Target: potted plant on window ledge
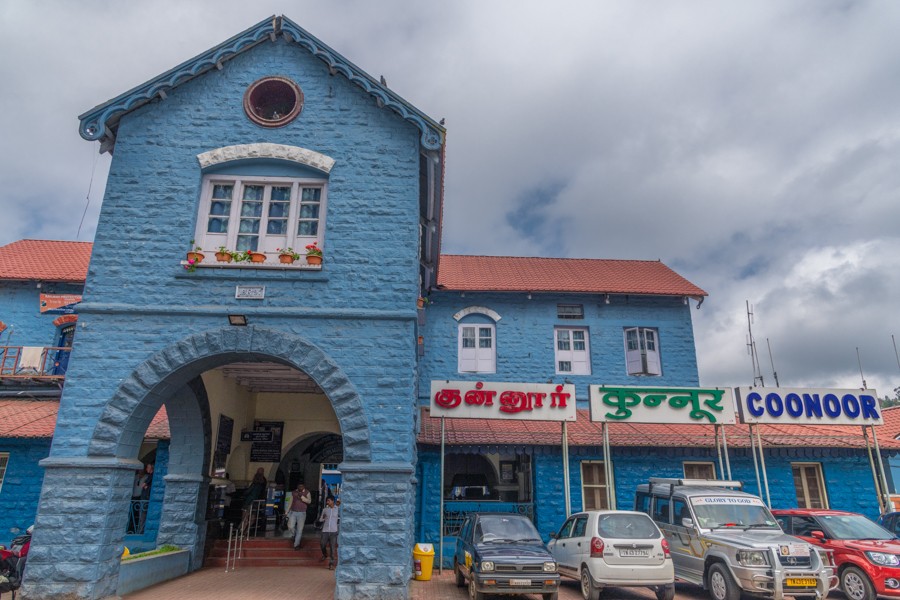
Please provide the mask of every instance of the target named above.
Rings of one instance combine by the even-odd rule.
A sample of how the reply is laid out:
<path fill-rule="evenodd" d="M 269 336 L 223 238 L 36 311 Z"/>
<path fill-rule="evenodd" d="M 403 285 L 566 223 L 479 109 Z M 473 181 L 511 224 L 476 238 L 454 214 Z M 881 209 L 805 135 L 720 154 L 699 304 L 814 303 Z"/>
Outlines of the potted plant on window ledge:
<path fill-rule="evenodd" d="M 228 250 L 225 246 L 220 246 L 215 254 L 217 261 L 222 262 L 228 263 L 233 261 L 237 253 L 233 251 Z"/>
<path fill-rule="evenodd" d="M 279 253 L 279 259 L 281 263 L 286 264 L 291 264 L 295 262 L 300 256 L 300 254 L 293 251 L 291 247 L 281 248 L 276 249 Z"/>
<path fill-rule="evenodd" d="M 306 246 L 306 260 L 308 265 L 321 265 L 323 261 L 323 252 L 318 246 L 316 240 L 310 244 Z"/>
<path fill-rule="evenodd" d="M 194 239 L 191 240 L 191 245 L 193 249 L 187 252 L 186 260 L 192 264 L 201 263 L 205 256 L 202 252 L 202 247 L 194 245 Z"/>

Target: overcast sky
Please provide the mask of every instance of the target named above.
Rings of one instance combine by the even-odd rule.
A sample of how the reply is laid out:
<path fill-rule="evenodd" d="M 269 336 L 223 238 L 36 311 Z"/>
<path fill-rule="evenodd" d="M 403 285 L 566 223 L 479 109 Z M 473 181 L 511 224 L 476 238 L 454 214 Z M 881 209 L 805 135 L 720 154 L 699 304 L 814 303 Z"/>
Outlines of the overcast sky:
<path fill-rule="evenodd" d="M 662 260 L 710 294 L 693 314 L 701 381 L 705 385 L 751 385 L 753 376 L 747 349 L 746 300 L 754 306 L 754 329 L 766 384 L 774 385 L 766 340 L 771 346 L 782 387 L 859 387 L 858 346 L 866 382 L 883 397 L 900 384 L 900 371 L 891 336 L 900 333 L 900 205 L 900 2 L 805 1 L 435 2 L 291 2 L 247 1 L 66 2 L 6 0 L 0 3 L 0 245 L 24 238 L 92 240 L 110 158 L 77 134 L 78 115 L 217 44 L 272 14 L 286 15 L 374 76 L 384 75 L 392 89 L 435 119 L 447 118 L 448 149 L 443 251 L 449 253 Z"/>

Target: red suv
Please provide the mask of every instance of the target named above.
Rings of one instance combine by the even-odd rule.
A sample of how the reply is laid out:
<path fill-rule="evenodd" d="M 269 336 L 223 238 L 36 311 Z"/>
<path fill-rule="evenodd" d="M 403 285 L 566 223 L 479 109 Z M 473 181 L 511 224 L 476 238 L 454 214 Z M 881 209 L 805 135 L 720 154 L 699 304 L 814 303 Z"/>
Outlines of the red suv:
<path fill-rule="evenodd" d="M 900 540 L 892 533 L 860 514 L 842 511 L 818 509 L 771 510 L 785 532 L 832 551 L 842 591 L 851 600 L 875 600 L 878 595 L 900 597 Z"/>

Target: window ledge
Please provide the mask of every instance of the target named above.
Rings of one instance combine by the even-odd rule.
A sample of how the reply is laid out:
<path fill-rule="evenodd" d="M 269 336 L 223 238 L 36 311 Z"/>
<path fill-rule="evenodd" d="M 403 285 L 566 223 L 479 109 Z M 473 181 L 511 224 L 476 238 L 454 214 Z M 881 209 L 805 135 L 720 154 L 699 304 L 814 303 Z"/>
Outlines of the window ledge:
<path fill-rule="evenodd" d="M 258 279 L 283 279 L 289 277 L 299 277 L 307 281 L 327 281 L 329 277 L 320 275 L 323 269 L 323 265 L 291 264 L 241 263 L 222 263 L 216 262 L 207 264 L 203 263 L 196 264 L 193 273 L 183 268 L 188 265 L 187 261 L 182 260 L 175 277 L 178 278 L 231 279 L 244 280 L 253 278 Z"/>

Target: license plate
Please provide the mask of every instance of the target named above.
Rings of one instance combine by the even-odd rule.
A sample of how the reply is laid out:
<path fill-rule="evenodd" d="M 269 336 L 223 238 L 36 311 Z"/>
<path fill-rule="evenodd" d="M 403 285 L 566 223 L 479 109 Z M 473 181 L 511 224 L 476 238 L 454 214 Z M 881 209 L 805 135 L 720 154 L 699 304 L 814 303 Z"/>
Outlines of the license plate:
<path fill-rule="evenodd" d="M 509 584 L 511 586 L 524 586 L 526 587 L 531 586 L 531 579 L 510 579 Z"/>
<path fill-rule="evenodd" d="M 650 557 L 650 552 L 646 549 L 620 549 L 619 553 L 621 557 Z"/>
<path fill-rule="evenodd" d="M 787 578 L 785 582 L 787 586 L 792 587 L 816 587 L 818 581 L 814 578 Z"/>

